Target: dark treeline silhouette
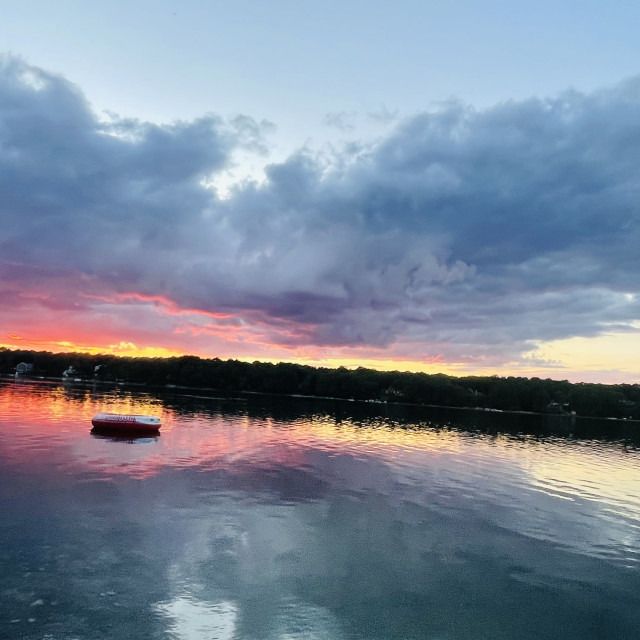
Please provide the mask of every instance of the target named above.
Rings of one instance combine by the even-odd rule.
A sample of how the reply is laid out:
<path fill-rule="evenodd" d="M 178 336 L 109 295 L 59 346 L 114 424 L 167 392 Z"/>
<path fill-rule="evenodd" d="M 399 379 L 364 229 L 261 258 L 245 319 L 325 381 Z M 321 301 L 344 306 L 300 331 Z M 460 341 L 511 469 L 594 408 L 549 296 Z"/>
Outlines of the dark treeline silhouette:
<path fill-rule="evenodd" d="M 320 368 L 290 363 L 241 362 L 236 360 L 205 359 L 194 356 L 163 358 L 138 358 L 78 353 L 58 353 L 12 350 L 0 347 L 0 373 L 10 375 L 15 373 L 17 365 L 23 362 L 34 365 L 30 375 L 40 377 L 62 377 L 64 372 L 71 379 L 163 386 L 206 388 L 228 393 L 261 393 L 314 396 L 371 401 L 481 408 L 542 413 L 575 414 L 582 416 L 640 419 L 640 385 L 623 384 L 617 385 L 578 383 L 537 378 L 482 376 L 455 377 L 442 374 L 379 371 L 363 368 L 352 370 L 341 367 L 337 369 Z"/>

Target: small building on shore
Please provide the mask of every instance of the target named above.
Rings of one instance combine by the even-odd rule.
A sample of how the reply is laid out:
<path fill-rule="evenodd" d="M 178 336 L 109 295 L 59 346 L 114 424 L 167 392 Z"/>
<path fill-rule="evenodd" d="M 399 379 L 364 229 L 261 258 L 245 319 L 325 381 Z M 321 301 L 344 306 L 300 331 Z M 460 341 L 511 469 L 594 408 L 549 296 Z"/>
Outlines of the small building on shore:
<path fill-rule="evenodd" d="M 15 375 L 17 376 L 26 375 L 30 375 L 34 373 L 34 367 L 32 363 L 20 362 L 16 367 L 16 371 Z"/>

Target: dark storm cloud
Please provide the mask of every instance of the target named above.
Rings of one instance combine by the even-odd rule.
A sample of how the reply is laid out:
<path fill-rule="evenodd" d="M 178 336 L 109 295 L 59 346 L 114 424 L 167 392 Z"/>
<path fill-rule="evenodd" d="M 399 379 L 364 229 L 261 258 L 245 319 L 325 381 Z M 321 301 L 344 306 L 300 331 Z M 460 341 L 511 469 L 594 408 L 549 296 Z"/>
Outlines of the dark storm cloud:
<path fill-rule="evenodd" d="M 190 229 L 199 226 L 213 198 L 211 192 L 202 188 L 201 179 L 226 166 L 235 143 L 233 135 L 216 117 L 205 117 L 189 123 L 179 122 L 163 126 L 111 117 L 107 122 L 99 120 L 76 88 L 64 79 L 29 66 L 17 59 L 6 57 L 0 68 L 0 213 L 3 222 L 0 243 L 3 260 L 91 274 L 121 282 L 123 289 L 135 288 L 147 269 L 154 269 L 153 261 L 162 260 L 163 250 L 174 253 L 179 245 L 189 255 Z M 157 257 L 146 265 L 152 253 Z"/>
<path fill-rule="evenodd" d="M 621 294 L 638 292 L 637 260 L 640 144 L 640 100 L 637 80 L 613 89 L 586 96 L 571 91 L 555 99 L 508 103 L 480 112 L 453 103 L 405 122 L 387 139 L 350 159 L 340 157 L 340 170 L 326 170 L 321 163 L 301 154 L 269 170 L 269 182 L 259 189 L 236 194 L 233 219 L 245 227 L 249 218 L 260 221 L 258 233 L 244 236 L 258 241 L 244 248 L 259 261 L 261 274 L 274 275 L 283 263 L 298 264 L 301 269 L 287 273 L 288 285 L 281 289 L 282 277 L 266 284 L 274 289 L 274 305 L 262 308 L 279 316 L 287 315 L 287 290 L 334 296 L 335 303 L 312 312 L 320 326 L 315 334 L 318 343 L 351 343 L 386 344 L 401 336 L 419 341 L 501 343 L 522 351 L 534 340 L 598 334 L 604 327 L 620 329 L 638 317 L 638 303 Z M 291 316 L 298 315 L 297 305 L 291 305 Z"/>
<path fill-rule="evenodd" d="M 9 57 L 0 66 L 0 262 L 54 271 L 80 274 L 88 292 L 93 287 L 165 297 L 188 308 L 235 313 L 273 329 L 271 339 L 282 344 L 387 345 L 397 341 L 419 345 L 413 355 L 426 356 L 438 349 L 452 356 L 474 358 L 490 352 L 512 357 L 537 340 L 596 334 L 605 327 L 626 328 L 639 317 L 637 261 L 640 213 L 640 79 L 589 96 L 571 91 L 552 99 L 505 103 L 481 112 L 453 102 L 401 122 L 385 140 L 349 146 L 331 156 L 302 151 L 266 168 L 266 183 L 238 185 L 224 201 L 203 183 L 230 165 L 235 148 L 266 152 L 262 134 L 273 126 L 241 115 L 228 122 L 215 116 L 161 126 L 116 117 L 98 119 L 77 88 L 65 80 Z M 22 278 L 20 268 L 5 271 L 15 283 Z"/>
<path fill-rule="evenodd" d="M 603 245 L 607 242 L 614 243 L 616 264 L 624 247 L 626 258 L 632 258 L 630 233 L 637 233 L 638 163 L 640 152 L 640 84 L 633 81 L 614 91 L 586 96 L 570 92 L 554 100 L 504 104 L 479 113 L 453 104 L 434 114 L 423 114 L 406 123 L 374 153 L 365 195 L 371 196 L 373 186 L 384 210 L 393 207 L 404 223 L 429 232 L 440 230 L 451 232 L 450 248 L 452 255 L 489 269 L 521 264 L 534 257 L 556 251 L 597 249 L 598 256 L 615 268 Z"/>

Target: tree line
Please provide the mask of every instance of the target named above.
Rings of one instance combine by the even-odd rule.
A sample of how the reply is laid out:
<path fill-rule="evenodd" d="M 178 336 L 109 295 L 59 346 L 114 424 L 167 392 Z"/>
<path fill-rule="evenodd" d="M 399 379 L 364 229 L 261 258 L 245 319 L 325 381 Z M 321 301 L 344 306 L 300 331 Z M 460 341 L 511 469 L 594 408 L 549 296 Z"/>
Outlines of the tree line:
<path fill-rule="evenodd" d="M 243 362 L 235 360 L 207 359 L 189 355 L 169 358 L 140 358 L 80 353 L 60 353 L 25 351 L 0 348 L 0 375 L 14 375 L 18 363 L 33 364 L 32 377 L 61 378 L 64 372 L 73 379 L 157 386 L 206 388 L 228 393 L 260 393 L 328 397 L 366 401 L 394 402 L 544 413 L 575 414 L 582 416 L 623 418 L 640 420 L 640 384 L 607 385 L 522 377 L 476 376 L 455 377 L 447 375 L 375 370 L 363 368 L 352 370 L 342 367 L 335 369 L 288 363 Z"/>

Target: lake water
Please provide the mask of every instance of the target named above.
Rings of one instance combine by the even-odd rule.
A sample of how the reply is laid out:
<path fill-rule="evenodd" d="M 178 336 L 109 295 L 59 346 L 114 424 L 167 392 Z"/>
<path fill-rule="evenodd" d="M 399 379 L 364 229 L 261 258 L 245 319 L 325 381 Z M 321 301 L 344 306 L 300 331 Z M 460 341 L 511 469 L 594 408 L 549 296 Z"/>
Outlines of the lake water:
<path fill-rule="evenodd" d="M 252 397 L 243 399 L 167 395 L 34 382 L 0 381 L 0 639 L 237 639 L 577 639 L 640 639 L 640 424 L 586 421 L 480 412 Z M 90 418 L 99 411 L 151 413 L 164 419 L 160 437 L 122 440 L 91 434 Z"/>

